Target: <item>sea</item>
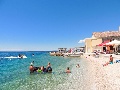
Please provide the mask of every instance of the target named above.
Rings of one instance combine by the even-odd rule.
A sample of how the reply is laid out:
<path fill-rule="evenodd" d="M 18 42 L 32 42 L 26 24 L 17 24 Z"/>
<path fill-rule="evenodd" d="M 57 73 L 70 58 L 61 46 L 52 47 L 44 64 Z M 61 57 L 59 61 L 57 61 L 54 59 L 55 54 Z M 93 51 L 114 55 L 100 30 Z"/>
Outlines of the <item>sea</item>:
<path fill-rule="evenodd" d="M 86 64 L 82 58 L 78 57 L 69 57 L 55 56 L 51 56 L 49 55 L 49 51 L 13 51 L 15 52 L 3 51 L 5 52 L 0 52 L 0 90 L 69 90 L 69 84 L 72 88 L 71 84 L 72 83 L 73 85 L 75 81 L 73 77 L 72 76 L 73 75 L 72 73 L 77 69 L 76 66 L 78 64 L 79 64 L 84 67 L 87 66 L 84 64 Z M 46 67 L 49 61 L 51 63 L 52 71 L 52 73 L 36 73 L 30 74 L 29 69 L 30 64 L 33 60 L 34 62 L 34 66 L 38 67 L 42 66 Z M 12 57 L 16 57 L 20 54 L 22 54 L 26 56 L 28 58 L 14 58 Z M 70 74 L 66 74 L 65 71 L 68 66 L 72 72 Z M 79 75 L 80 75 L 79 79 L 80 78 L 82 78 L 83 73 L 84 75 L 83 69 L 79 69 L 80 71 Z M 77 83 L 79 86 L 82 81 L 81 81 L 78 83 Z M 73 78 L 73 80 L 70 80 L 71 77 L 71 79 Z M 71 89 L 72 90 L 74 90 L 76 90 L 75 89 Z M 80 89 L 76 89 L 77 90 L 81 90 Z M 33 55 L 34 53 L 34 57 Z M 66 85 L 67 83 L 68 85 Z"/>

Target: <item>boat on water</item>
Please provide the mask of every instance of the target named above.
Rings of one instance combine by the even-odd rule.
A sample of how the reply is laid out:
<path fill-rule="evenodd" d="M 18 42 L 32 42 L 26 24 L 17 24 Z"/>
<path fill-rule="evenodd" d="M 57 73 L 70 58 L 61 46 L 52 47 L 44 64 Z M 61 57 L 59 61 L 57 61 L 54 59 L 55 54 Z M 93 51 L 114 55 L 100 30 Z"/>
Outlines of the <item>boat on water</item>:
<path fill-rule="evenodd" d="M 68 57 L 80 57 L 82 55 L 80 54 L 68 54 Z"/>
<path fill-rule="evenodd" d="M 16 58 L 27 58 L 27 56 L 23 55 L 21 56 L 16 56 L 18 57 L 13 56 L 5 57 L 0 57 L 3 58 L 13 59 Z"/>
<path fill-rule="evenodd" d="M 65 53 L 64 56 L 73 57 L 81 57 L 79 56 L 83 55 L 84 52 L 80 49 L 82 48 L 75 47 L 77 48 L 73 48 L 69 50 L 69 53 Z"/>

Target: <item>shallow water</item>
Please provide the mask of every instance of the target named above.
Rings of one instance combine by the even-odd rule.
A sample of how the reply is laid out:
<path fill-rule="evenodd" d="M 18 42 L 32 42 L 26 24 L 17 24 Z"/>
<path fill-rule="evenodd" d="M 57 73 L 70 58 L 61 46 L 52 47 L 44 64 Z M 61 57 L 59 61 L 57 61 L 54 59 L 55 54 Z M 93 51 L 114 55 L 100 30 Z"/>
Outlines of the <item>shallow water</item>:
<path fill-rule="evenodd" d="M 67 90 L 69 86 L 66 87 L 67 82 L 68 84 L 69 85 L 72 81 L 68 78 L 72 78 L 73 76 L 72 77 L 73 73 L 69 74 L 64 73 L 65 69 L 69 66 L 72 72 L 76 71 L 76 67 L 75 67 L 78 63 L 84 67 L 85 64 L 85 62 L 79 58 L 60 57 L 51 56 L 50 57 L 49 52 L 0 52 L 0 57 L 18 56 L 18 54 L 24 54 L 28 57 L 24 59 L 20 59 L 14 58 L 12 59 L 0 58 L 0 90 L 61 90 L 62 88 Z M 46 67 L 48 62 L 50 62 L 52 66 L 53 70 L 53 72 L 52 73 L 40 74 L 35 73 L 30 75 L 29 72 L 29 66 L 32 61 L 34 61 L 34 66 L 44 66 Z M 82 67 L 81 69 L 77 69 L 77 70 L 81 70 L 81 74 L 79 75 L 83 75 L 84 73 Z M 34 53 L 34 56 L 31 55 Z M 81 78 L 82 76 L 78 77 Z M 71 79 L 72 80 L 75 80 L 73 79 L 75 78 Z M 79 82 L 82 83 L 82 82 L 83 81 Z M 84 64 L 82 64 L 83 62 Z"/>

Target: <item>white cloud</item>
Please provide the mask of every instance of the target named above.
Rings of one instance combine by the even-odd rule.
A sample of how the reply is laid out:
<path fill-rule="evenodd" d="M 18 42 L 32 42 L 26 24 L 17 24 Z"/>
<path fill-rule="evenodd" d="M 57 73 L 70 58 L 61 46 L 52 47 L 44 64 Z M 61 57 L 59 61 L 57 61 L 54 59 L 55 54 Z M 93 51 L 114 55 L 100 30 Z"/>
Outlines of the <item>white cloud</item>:
<path fill-rule="evenodd" d="M 84 40 L 81 40 L 77 43 L 84 43 L 85 42 L 85 38 Z"/>

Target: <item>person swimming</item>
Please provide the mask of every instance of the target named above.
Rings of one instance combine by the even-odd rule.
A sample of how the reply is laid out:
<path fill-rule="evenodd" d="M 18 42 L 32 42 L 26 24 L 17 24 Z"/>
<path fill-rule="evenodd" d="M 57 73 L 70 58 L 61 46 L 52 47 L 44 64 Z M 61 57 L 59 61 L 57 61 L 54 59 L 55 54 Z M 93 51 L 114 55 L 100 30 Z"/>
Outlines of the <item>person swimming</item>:
<path fill-rule="evenodd" d="M 69 70 L 69 66 L 68 68 L 67 66 L 66 73 L 71 73 L 70 68 Z"/>
<path fill-rule="evenodd" d="M 31 55 L 34 56 L 34 54 Z"/>
<path fill-rule="evenodd" d="M 79 68 L 81 66 L 78 64 L 75 66 Z"/>
<path fill-rule="evenodd" d="M 30 65 L 34 65 L 34 61 L 33 60 L 30 64 Z"/>

